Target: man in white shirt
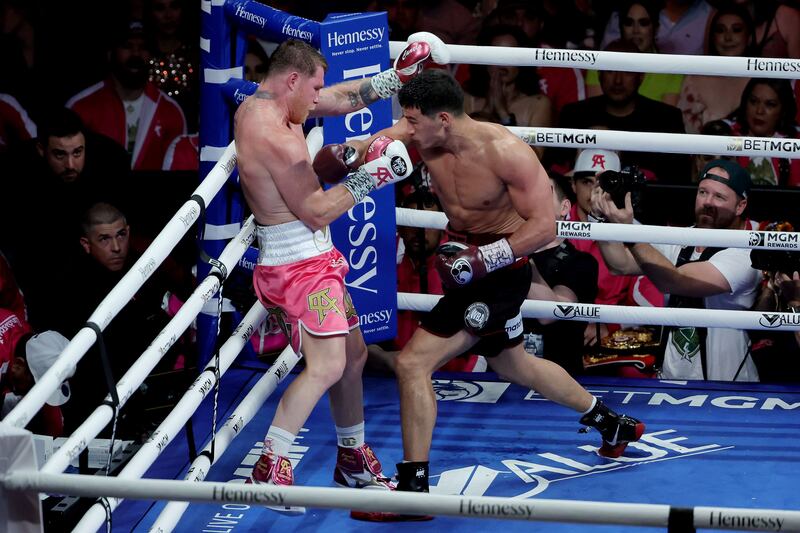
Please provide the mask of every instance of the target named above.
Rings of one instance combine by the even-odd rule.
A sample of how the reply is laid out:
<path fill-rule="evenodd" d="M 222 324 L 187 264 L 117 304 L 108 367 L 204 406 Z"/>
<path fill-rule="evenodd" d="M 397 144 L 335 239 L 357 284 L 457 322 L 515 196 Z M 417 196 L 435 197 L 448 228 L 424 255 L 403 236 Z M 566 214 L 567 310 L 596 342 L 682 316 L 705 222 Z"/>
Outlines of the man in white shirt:
<path fill-rule="evenodd" d="M 630 275 L 645 274 L 667 297 L 667 307 L 704 307 L 709 309 L 748 310 L 753 305 L 762 273 L 750 267 L 749 250 L 731 248 L 723 249 L 637 243 L 601 242 L 600 246 L 604 261 L 613 273 Z M 670 379 L 704 379 L 734 381 L 758 381 L 758 372 L 749 354 L 750 342 L 746 331 L 723 328 L 680 327 L 670 328 L 660 377 Z M 745 213 L 751 185 L 750 175 L 734 161 L 718 159 L 708 163 L 701 173 L 695 204 L 696 227 L 720 229 L 746 229 Z M 634 217 L 628 193 L 625 208 L 618 208 L 608 194 L 598 188 L 593 191 L 592 210 L 606 220 L 617 223 L 632 223 Z"/>

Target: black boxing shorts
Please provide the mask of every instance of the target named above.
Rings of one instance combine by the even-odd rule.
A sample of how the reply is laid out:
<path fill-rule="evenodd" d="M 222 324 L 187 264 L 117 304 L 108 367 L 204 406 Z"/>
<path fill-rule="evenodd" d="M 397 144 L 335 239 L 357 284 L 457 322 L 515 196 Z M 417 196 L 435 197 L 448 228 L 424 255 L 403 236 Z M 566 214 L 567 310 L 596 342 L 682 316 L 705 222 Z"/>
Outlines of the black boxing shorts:
<path fill-rule="evenodd" d="M 451 337 L 463 329 L 479 337 L 478 342 L 468 351 L 486 357 L 494 357 L 504 350 L 522 343 L 523 338 L 521 306 L 528 294 L 532 277 L 531 267 L 527 259 L 521 259 L 513 264 L 491 273 L 485 277 L 465 286 L 454 289 L 445 289 L 445 294 L 431 311 L 423 316 L 420 326 L 431 334 L 442 337 Z"/>

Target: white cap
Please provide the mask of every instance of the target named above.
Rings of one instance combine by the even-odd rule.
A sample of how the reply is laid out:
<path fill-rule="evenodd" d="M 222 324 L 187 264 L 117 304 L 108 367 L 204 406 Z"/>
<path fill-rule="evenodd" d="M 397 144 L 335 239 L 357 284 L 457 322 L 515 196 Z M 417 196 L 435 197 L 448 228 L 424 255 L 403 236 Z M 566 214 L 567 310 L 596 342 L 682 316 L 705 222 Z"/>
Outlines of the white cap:
<path fill-rule="evenodd" d="M 595 175 L 601 172 L 608 170 L 620 171 L 621 167 L 618 153 L 610 150 L 596 149 L 586 149 L 581 151 L 577 158 L 574 170 L 574 175 L 587 174 Z"/>
<path fill-rule="evenodd" d="M 25 346 L 27 365 L 36 383 L 55 362 L 70 342 L 64 336 L 55 331 L 46 331 L 30 337 Z M 52 406 L 60 406 L 67 402 L 70 397 L 69 383 L 65 381 L 60 386 L 45 402 Z M 71 377 L 74 373 L 74 367 L 65 378 Z"/>

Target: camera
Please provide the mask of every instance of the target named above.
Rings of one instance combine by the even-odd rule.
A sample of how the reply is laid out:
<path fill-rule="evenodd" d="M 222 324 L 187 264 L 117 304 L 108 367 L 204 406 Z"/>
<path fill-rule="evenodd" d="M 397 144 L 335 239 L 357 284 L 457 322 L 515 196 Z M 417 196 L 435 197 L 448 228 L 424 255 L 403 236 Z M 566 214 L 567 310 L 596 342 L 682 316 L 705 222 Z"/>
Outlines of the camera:
<path fill-rule="evenodd" d="M 621 209 L 625 207 L 625 194 L 631 192 L 631 201 L 634 208 L 638 205 L 640 198 L 646 179 L 644 175 L 636 165 L 623 167 L 621 171 L 607 170 L 599 175 L 599 183 L 601 188 L 611 196 L 616 206 Z"/>
<path fill-rule="evenodd" d="M 791 276 L 794 271 L 800 272 L 800 251 L 786 250 L 773 250 L 753 249 L 750 253 L 750 257 L 752 268 L 763 271 L 772 272 L 780 272 Z"/>

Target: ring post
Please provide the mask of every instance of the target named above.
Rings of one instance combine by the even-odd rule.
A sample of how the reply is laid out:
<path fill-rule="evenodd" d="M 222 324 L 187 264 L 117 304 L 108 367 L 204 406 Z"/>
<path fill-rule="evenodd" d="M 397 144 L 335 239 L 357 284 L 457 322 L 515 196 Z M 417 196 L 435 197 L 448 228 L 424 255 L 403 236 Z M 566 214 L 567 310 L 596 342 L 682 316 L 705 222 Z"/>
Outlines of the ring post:
<path fill-rule="evenodd" d="M 361 328 L 367 344 L 395 338 L 397 328 L 396 273 L 396 231 L 394 187 L 387 187 L 372 193 L 331 225 L 333 241 L 346 257 L 350 268 L 346 283 L 358 314 Z M 320 25 L 320 48 L 329 65 L 326 75 L 326 87 L 344 81 L 372 76 L 389 67 L 388 17 L 385 12 L 349 15 L 345 14 L 331 14 Z M 324 118 L 324 140 L 326 144 L 342 142 L 352 139 L 362 139 L 392 125 L 391 100 L 380 100 L 365 108 L 342 116 Z"/>

